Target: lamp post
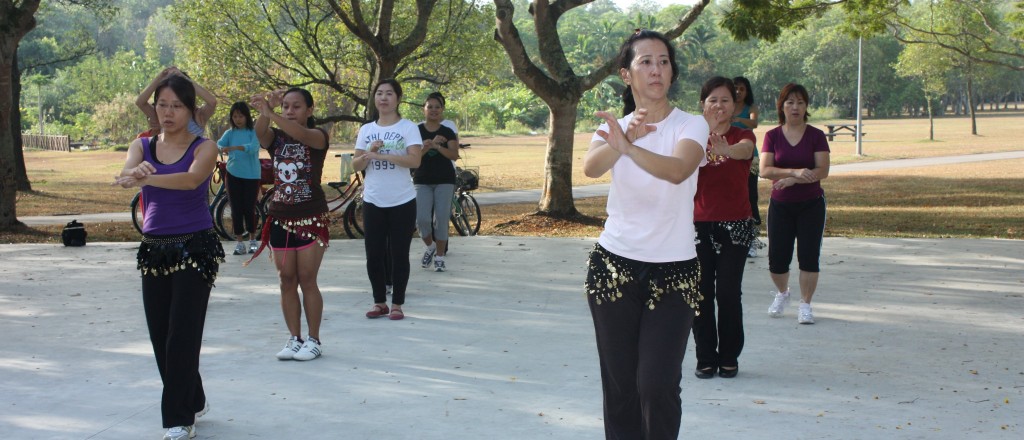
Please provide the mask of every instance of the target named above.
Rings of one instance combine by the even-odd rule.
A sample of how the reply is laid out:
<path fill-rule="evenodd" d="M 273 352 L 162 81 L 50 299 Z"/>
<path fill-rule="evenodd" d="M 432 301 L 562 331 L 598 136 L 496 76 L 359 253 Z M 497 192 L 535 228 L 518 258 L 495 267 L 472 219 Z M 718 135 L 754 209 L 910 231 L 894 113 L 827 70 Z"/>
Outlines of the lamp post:
<path fill-rule="evenodd" d="M 856 126 L 856 139 L 857 143 L 856 150 L 856 155 L 860 156 L 863 154 L 862 149 L 862 105 L 861 101 L 862 87 L 862 37 L 859 37 L 858 42 L 858 67 L 857 90 Z"/>

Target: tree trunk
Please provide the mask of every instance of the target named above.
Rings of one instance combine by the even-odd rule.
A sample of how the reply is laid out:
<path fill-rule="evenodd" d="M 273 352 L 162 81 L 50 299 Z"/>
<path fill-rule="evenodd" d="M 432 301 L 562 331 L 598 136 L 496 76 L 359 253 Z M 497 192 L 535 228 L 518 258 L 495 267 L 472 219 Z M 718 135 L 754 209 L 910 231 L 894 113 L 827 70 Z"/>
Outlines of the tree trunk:
<path fill-rule="evenodd" d="M 927 93 L 925 95 L 929 121 L 929 140 L 934 141 L 934 121 L 931 100 Z"/>
<path fill-rule="evenodd" d="M 17 40 L 5 35 L 0 35 L 0 127 L 4 128 L 0 133 L 0 230 L 9 230 L 22 224 L 17 219 L 16 209 L 17 187 L 17 171 L 15 149 L 12 122 L 12 113 L 18 109 L 12 95 L 12 73 L 16 67 L 12 65 L 15 59 L 14 55 L 18 45 Z"/>
<path fill-rule="evenodd" d="M 538 205 L 538 209 L 540 213 L 557 217 L 569 217 L 579 214 L 574 205 L 572 190 L 572 169 L 574 136 L 578 104 L 578 99 L 557 105 L 550 105 L 549 132 L 545 166 L 545 181 L 541 198 Z"/>
<path fill-rule="evenodd" d="M 21 133 L 21 116 L 19 106 L 20 103 L 21 73 L 18 68 L 17 51 L 15 51 L 14 59 L 12 63 L 12 101 L 15 105 L 12 110 L 11 123 L 11 131 L 13 138 L 13 144 L 16 166 L 16 179 L 18 191 L 32 191 L 32 187 L 27 175 L 27 169 L 25 164 L 23 139 Z"/>

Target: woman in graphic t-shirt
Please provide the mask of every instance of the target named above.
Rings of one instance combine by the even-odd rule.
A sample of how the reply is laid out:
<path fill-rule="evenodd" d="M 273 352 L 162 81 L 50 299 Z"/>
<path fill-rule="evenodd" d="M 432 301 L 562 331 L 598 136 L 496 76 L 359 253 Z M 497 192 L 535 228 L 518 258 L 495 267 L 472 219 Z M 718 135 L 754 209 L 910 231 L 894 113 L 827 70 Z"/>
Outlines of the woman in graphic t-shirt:
<path fill-rule="evenodd" d="M 402 95 L 402 88 L 395 79 L 384 79 L 374 87 L 373 96 L 377 114 L 373 121 L 362 126 L 356 139 L 353 167 L 356 171 L 365 170 L 363 215 L 367 271 L 372 290 L 374 305 L 365 315 L 369 318 L 387 317 L 392 320 L 404 319 L 403 306 L 410 272 L 409 252 L 411 244 L 411 234 L 415 227 L 416 217 L 416 191 L 411 180 L 410 169 L 420 166 L 422 141 L 416 124 L 400 116 L 398 109 Z M 387 283 L 393 282 L 391 308 L 387 304 Z M 389 281 L 387 272 L 388 257 L 392 273 Z"/>
<path fill-rule="evenodd" d="M 255 130 L 262 146 L 268 150 L 273 160 L 275 176 L 275 191 L 263 229 L 261 245 L 250 260 L 255 259 L 265 246 L 270 245 L 280 281 L 282 311 L 290 337 L 284 348 L 277 354 L 278 359 L 306 361 L 315 359 L 322 355 L 322 346 L 319 333 L 323 310 L 323 299 L 317 283 L 318 273 L 329 238 L 326 200 L 321 185 L 322 171 L 330 141 L 326 131 L 315 126 L 313 97 L 306 89 L 293 88 L 283 92 L 273 92 L 253 97 L 252 104 L 260 113 L 255 125 Z M 305 341 L 301 336 L 301 317 L 304 309 L 308 332 Z M 279 104 L 283 109 L 278 115 L 274 110 Z M 278 127 L 270 128 L 271 121 Z M 303 291 L 300 301 L 299 288 Z"/>

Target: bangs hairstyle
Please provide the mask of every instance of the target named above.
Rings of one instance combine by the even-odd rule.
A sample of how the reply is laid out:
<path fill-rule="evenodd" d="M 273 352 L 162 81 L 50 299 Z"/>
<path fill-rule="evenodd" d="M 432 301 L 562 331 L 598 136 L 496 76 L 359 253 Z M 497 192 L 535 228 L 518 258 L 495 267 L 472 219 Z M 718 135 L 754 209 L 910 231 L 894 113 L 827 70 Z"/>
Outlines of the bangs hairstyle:
<path fill-rule="evenodd" d="M 700 101 L 702 104 L 714 89 L 725 86 L 729 92 L 734 102 L 735 102 L 737 95 L 736 87 L 732 80 L 719 76 L 715 76 L 704 83 L 700 92 Z"/>
<path fill-rule="evenodd" d="M 382 80 L 375 85 L 373 89 L 373 93 L 370 95 L 372 100 L 380 87 L 385 84 L 391 85 L 397 97 L 396 109 L 396 113 L 400 119 L 401 115 L 399 109 L 403 94 L 401 86 L 397 80 L 392 78 L 388 78 Z M 379 120 L 379 112 L 374 105 L 374 113 L 370 119 L 374 121 Z"/>
<path fill-rule="evenodd" d="M 742 76 L 738 76 L 733 78 L 733 82 L 737 87 L 741 84 L 744 85 L 747 91 L 743 104 L 749 106 L 754 104 L 754 99 L 753 94 L 752 87 L 748 79 Z"/>
<path fill-rule="evenodd" d="M 618 57 L 619 63 L 619 67 L 623 69 L 629 69 L 635 56 L 634 43 L 642 40 L 653 39 L 661 41 L 666 47 L 672 71 L 670 86 L 675 85 L 679 72 L 674 47 L 664 35 L 658 32 L 649 30 L 638 29 L 622 44 Z M 627 85 L 622 95 L 623 105 L 624 103 L 623 116 L 627 115 L 635 110 L 636 106 L 631 87 Z"/>
<path fill-rule="evenodd" d="M 777 105 L 777 109 L 780 125 L 785 124 L 786 120 L 785 118 L 784 103 L 790 95 L 795 94 L 803 99 L 808 106 L 810 105 L 809 95 L 805 87 L 801 85 L 793 83 L 787 83 L 782 89 L 778 98 Z M 810 115 L 808 111 L 805 111 L 804 122 L 806 122 Z"/>
<path fill-rule="evenodd" d="M 153 97 L 153 104 L 155 109 L 160 94 L 165 88 L 169 88 L 176 96 L 179 101 L 190 111 L 194 118 L 196 110 L 196 93 L 194 85 L 188 79 L 175 75 L 171 75 L 160 82 L 155 89 Z"/>
<path fill-rule="evenodd" d="M 302 97 L 305 103 L 311 110 L 314 106 L 314 101 L 313 97 L 309 91 L 305 89 L 297 87 L 294 87 L 289 89 L 285 92 L 283 96 L 286 96 L 292 93 L 299 93 Z M 316 124 L 315 118 L 311 114 L 311 116 L 307 118 L 306 124 L 308 128 L 314 128 Z"/>
<path fill-rule="evenodd" d="M 233 115 L 237 112 L 243 115 L 245 119 L 244 128 L 252 129 L 254 124 L 250 109 L 247 103 L 243 101 L 238 101 L 233 104 L 229 112 L 229 116 L 228 117 L 230 125 L 235 128 L 242 128 L 244 127 L 235 127 L 234 124 Z"/>
<path fill-rule="evenodd" d="M 427 97 L 425 103 L 431 99 L 437 100 L 440 105 L 442 108 L 446 107 L 445 97 L 439 92 L 431 92 Z"/>

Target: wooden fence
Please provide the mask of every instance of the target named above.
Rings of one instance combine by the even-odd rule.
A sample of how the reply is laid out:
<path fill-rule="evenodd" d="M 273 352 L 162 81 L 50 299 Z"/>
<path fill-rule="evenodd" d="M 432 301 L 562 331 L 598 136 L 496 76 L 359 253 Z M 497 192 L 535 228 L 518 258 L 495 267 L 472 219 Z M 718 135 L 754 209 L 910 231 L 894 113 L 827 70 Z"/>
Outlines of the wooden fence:
<path fill-rule="evenodd" d="M 36 135 L 23 133 L 22 135 L 24 148 L 29 148 L 50 150 L 70 152 L 70 144 L 68 136 L 50 135 Z"/>

